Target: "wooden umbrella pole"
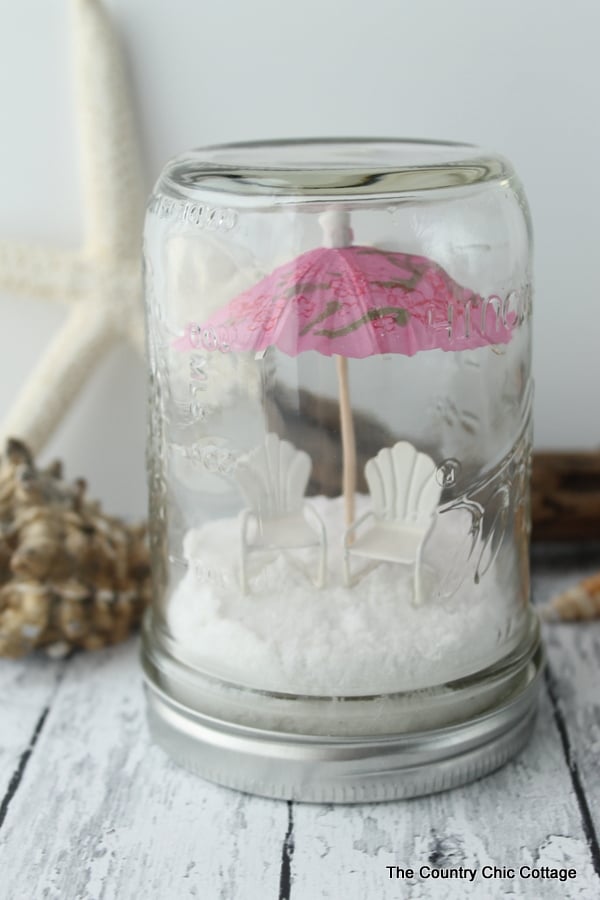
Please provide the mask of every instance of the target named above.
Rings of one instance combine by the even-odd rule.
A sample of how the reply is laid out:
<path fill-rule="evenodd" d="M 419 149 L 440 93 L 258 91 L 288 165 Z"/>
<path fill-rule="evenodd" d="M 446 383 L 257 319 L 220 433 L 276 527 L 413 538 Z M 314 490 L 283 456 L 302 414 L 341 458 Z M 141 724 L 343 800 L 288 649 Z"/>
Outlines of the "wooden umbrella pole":
<path fill-rule="evenodd" d="M 342 356 L 336 356 L 336 363 L 339 385 L 340 419 L 343 462 L 343 489 L 345 508 L 345 518 L 347 527 L 353 523 L 354 519 L 356 479 L 356 445 L 349 386 L 348 369 L 348 360 Z"/>

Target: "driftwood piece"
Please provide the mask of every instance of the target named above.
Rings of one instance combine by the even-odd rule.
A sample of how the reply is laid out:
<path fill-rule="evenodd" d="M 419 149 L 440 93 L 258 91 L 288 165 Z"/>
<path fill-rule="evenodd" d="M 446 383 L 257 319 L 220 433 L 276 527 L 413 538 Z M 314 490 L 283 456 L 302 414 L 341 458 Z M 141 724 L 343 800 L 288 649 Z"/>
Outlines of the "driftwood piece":
<path fill-rule="evenodd" d="M 532 482 L 532 495 L 533 541 L 547 541 L 600 540 L 600 452 L 539 452 L 534 455 Z"/>

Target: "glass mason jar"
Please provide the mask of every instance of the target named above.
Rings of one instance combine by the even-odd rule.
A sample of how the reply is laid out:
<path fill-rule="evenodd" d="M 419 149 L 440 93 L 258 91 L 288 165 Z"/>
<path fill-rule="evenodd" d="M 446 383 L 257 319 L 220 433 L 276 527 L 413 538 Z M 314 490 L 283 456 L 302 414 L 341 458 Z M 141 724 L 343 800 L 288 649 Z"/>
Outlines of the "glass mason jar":
<path fill-rule="evenodd" d="M 197 150 L 167 164 L 149 204 L 145 234 L 150 403 L 148 458 L 154 601 L 145 625 L 143 654 L 151 729 L 157 740 L 185 765 L 220 783 L 269 796 L 328 801 L 391 799 L 453 786 L 497 767 L 524 744 L 534 719 L 541 656 L 537 623 L 529 602 L 529 477 L 531 453 L 531 233 L 527 202 L 509 162 L 467 144 L 362 139 L 238 144 Z"/>

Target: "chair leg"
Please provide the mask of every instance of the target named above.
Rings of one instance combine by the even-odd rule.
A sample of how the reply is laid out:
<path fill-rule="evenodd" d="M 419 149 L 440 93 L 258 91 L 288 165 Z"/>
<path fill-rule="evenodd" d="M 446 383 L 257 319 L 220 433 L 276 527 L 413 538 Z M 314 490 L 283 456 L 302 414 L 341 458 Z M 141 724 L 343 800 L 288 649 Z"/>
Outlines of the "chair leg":
<path fill-rule="evenodd" d="M 247 572 L 247 549 L 244 541 L 242 540 L 241 544 L 240 563 L 240 584 L 243 594 L 247 595 L 249 591 L 249 588 Z"/>
<path fill-rule="evenodd" d="M 324 587 L 326 582 L 326 572 L 327 550 L 326 542 L 322 542 L 320 548 L 320 554 L 317 575 L 316 587 L 320 589 Z"/>
<path fill-rule="evenodd" d="M 249 546 L 247 538 L 249 522 L 254 515 L 250 509 L 245 509 L 241 511 L 239 518 L 240 536 L 240 582 L 241 590 L 245 596 L 249 591 L 249 582 L 247 568 L 247 559 Z"/>
<path fill-rule="evenodd" d="M 346 547 L 344 551 L 344 580 L 345 586 L 350 588 L 355 586 L 360 581 L 368 574 L 380 565 L 380 561 L 376 560 L 369 562 L 358 569 L 352 575 L 350 563 L 350 558 L 351 554 L 349 548 Z"/>
<path fill-rule="evenodd" d="M 416 607 L 421 606 L 423 601 L 422 590 L 422 582 L 421 573 L 422 569 L 421 560 L 421 546 L 419 548 L 416 555 L 414 571 L 414 587 L 412 604 Z"/>
<path fill-rule="evenodd" d="M 422 603 L 422 593 L 420 571 L 420 567 L 416 563 L 414 573 L 414 588 L 412 605 L 416 607 L 420 606 Z"/>
<path fill-rule="evenodd" d="M 352 587 L 352 582 L 350 566 L 350 556 L 349 551 L 346 546 L 344 549 L 343 569 L 344 579 L 344 583 L 346 587 Z"/>
<path fill-rule="evenodd" d="M 315 531 L 319 541 L 319 556 L 316 581 L 314 583 L 317 588 L 323 588 L 327 579 L 327 552 L 328 548 L 327 541 L 327 532 L 323 521 L 315 509 L 309 503 L 305 503 L 304 508 L 305 519 L 306 513 L 310 512 L 316 525 L 316 530 L 314 524 L 312 526 Z"/>

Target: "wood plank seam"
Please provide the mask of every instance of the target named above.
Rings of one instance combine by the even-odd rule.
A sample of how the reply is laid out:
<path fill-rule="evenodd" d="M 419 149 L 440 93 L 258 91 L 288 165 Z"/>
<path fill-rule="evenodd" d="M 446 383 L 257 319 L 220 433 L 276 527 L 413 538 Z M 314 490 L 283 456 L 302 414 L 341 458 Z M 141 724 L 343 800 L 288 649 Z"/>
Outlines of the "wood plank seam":
<path fill-rule="evenodd" d="M 573 753 L 565 719 L 561 710 L 556 685 L 556 680 L 550 665 L 546 662 L 544 677 L 555 723 L 557 728 L 575 796 L 581 817 L 583 830 L 588 844 L 595 872 L 600 878 L 600 848 L 593 820 L 581 778 L 578 765 Z"/>
<path fill-rule="evenodd" d="M 21 755 L 18 763 L 11 777 L 5 794 L 0 805 L 0 830 L 6 818 L 10 804 L 16 793 L 23 778 L 28 763 L 37 743 L 50 709 L 50 704 L 44 707 L 36 724 L 28 745 Z"/>
<path fill-rule="evenodd" d="M 9 807 L 17 792 L 22 781 L 28 764 L 35 749 L 49 713 L 67 669 L 68 665 L 74 654 L 72 653 L 64 659 L 62 667 L 58 674 L 48 703 L 44 706 L 33 730 L 29 743 L 21 755 L 9 782 L 5 793 L 0 803 L 0 830 L 3 825 L 7 815 Z"/>
<path fill-rule="evenodd" d="M 279 890 L 279 896 L 278 900 L 290 900 L 292 879 L 291 870 L 291 866 L 294 850 L 294 832 L 293 801 L 287 801 L 288 811 L 288 825 L 286 833 L 284 837 L 282 848 Z"/>

